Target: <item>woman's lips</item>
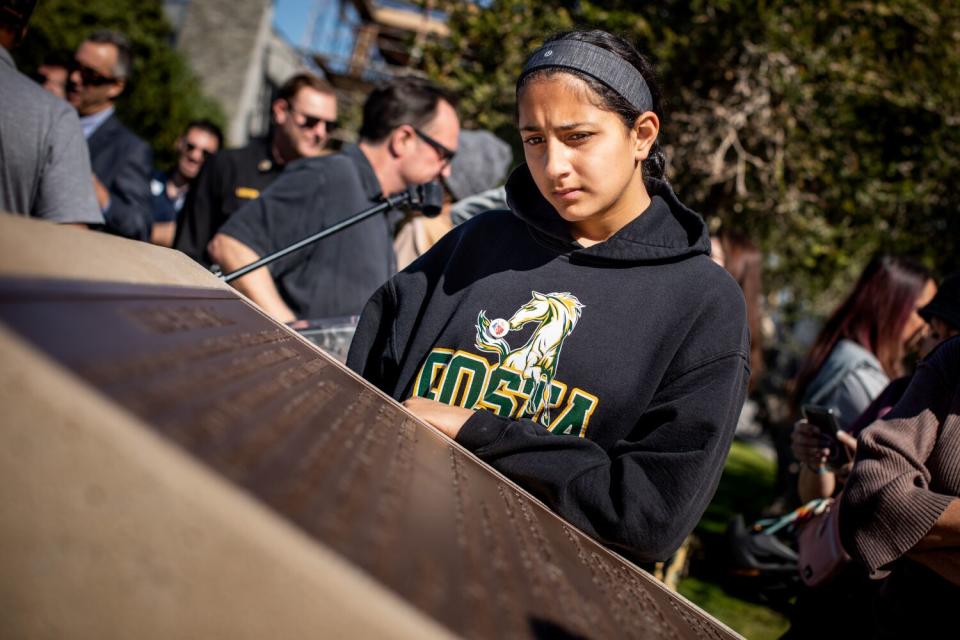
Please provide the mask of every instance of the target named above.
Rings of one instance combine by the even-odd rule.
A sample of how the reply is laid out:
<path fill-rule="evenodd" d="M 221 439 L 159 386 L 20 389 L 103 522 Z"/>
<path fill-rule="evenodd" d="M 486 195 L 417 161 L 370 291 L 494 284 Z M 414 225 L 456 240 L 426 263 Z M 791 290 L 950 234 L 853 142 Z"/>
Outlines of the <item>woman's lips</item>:
<path fill-rule="evenodd" d="M 575 199 L 582 193 L 582 189 L 563 189 L 559 190 L 555 190 L 553 193 L 558 199 L 566 201 Z"/>

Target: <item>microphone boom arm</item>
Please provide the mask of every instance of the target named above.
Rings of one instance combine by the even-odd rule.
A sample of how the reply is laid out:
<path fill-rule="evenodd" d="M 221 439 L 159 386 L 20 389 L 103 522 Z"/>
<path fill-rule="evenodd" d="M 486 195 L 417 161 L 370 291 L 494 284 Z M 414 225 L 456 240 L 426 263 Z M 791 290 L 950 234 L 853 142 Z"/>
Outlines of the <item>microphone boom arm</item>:
<path fill-rule="evenodd" d="M 358 223 L 368 218 L 405 204 L 422 204 L 418 202 L 418 194 L 413 188 L 390 196 L 384 196 L 384 202 L 356 214 L 332 226 L 328 227 L 289 246 L 261 258 L 256 261 L 227 274 L 219 275 L 223 280 L 228 283 L 300 249 Z"/>

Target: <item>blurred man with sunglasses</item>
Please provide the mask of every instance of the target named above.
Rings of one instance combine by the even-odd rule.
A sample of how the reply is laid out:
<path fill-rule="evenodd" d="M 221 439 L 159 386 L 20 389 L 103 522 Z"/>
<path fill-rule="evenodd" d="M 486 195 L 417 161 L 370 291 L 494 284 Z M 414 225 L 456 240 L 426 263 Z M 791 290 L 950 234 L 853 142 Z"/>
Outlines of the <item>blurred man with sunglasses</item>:
<path fill-rule="evenodd" d="M 69 72 L 68 65 L 68 61 L 73 54 L 63 55 L 56 53 L 46 56 L 42 63 L 38 65 L 34 78 L 46 91 L 62 99 L 66 100 L 66 91 L 67 77 Z"/>
<path fill-rule="evenodd" d="M 31 79 L 17 71 L 10 52 L 23 36 L 37 0 L 0 0 L 0 159 L 0 210 L 62 223 L 103 224 L 103 218 L 94 196 L 89 158 L 76 113 L 68 104 L 45 91 Z"/>
<path fill-rule="evenodd" d="M 151 243 L 169 247 L 173 245 L 177 217 L 183 206 L 192 182 L 207 159 L 217 153 L 222 144 L 223 137 L 220 128 L 209 120 L 197 120 L 189 123 L 175 144 L 177 152 L 177 163 L 173 170 L 168 173 L 155 171 L 150 182 L 153 226 L 151 232 Z"/>
<path fill-rule="evenodd" d="M 134 239 L 149 240 L 151 225 L 149 180 L 152 168 L 152 154 L 148 145 L 120 122 L 115 114 L 114 103 L 124 91 L 132 69 L 131 47 L 127 38 L 118 32 L 103 30 L 94 33 L 79 45 L 69 66 L 67 85 L 67 99 L 77 111 L 89 147 L 95 193 L 106 222 L 105 229 L 112 233 Z"/>
<path fill-rule="evenodd" d="M 453 96 L 423 80 L 405 77 L 375 89 L 365 101 L 358 145 L 346 145 L 340 153 L 299 162 L 276 181 L 260 199 L 243 207 L 227 222 L 210 244 L 210 253 L 225 272 L 233 271 L 379 203 L 382 197 L 450 174 L 450 163 L 458 147 L 459 124 Z M 284 322 L 358 315 L 368 298 L 397 271 L 392 239 L 392 225 L 385 214 L 368 219 L 235 281 L 234 285 L 276 319 Z"/>
<path fill-rule="evenodd" d="M 238 208 L 261 194 L 293 160 L 322 155 L 337 117 L 337 102 L 332 88 L 322 79 L 307 73 L 300 73 L 288 79 L 280 89 L 271 106 L 272 130 L 266 138 L 252 140 L 246 147 L 220 152 L 206 163 L 188 194 L 177 224 L 174 247 L 204 265 L 212 264 L 206 247 L 217 231 Z"/>

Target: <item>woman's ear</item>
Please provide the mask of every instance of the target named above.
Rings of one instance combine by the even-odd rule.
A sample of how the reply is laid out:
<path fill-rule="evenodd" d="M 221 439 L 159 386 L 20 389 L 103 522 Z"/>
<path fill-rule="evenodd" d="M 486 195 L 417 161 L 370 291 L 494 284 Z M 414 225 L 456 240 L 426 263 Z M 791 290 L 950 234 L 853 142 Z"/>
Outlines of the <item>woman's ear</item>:
<path fill-rule="evenodd" d="M 647 159 L 652 148 L 658 136 L 660 125 L 658 116 L 653 111 L 648 111 L 641 114 L 637 119 L 634 125 L 633 132 L 636 136 L 635 157 L 636 162 L 641 162 Z"/>

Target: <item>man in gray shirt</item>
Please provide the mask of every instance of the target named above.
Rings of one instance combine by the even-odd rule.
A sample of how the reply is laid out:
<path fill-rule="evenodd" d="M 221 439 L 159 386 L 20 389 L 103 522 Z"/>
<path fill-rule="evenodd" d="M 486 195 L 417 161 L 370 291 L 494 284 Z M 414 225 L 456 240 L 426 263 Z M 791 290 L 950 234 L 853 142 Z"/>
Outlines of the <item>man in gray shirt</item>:
<path fill-rule="evenodd" d="M 103 224 L 104 220 L 94 194 L 89 155 L 76 113 L 67 103 L 49 94 L 27 77 L 17 71 L 9 51 L 22 37 L 36 0 L 0 0 L 0 210 L 62 223 Z"/>

